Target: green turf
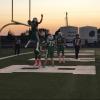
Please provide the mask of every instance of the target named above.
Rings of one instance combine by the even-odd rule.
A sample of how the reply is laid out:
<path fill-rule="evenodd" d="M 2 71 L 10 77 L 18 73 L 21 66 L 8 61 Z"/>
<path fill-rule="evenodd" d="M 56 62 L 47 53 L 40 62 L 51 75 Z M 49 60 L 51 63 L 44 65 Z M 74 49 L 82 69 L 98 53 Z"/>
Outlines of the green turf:
<path fill-rule="evenodd" d="M 9 55 L 14 55 L 14 49 L 13 48 L 9 48 L 3 49 L 0 48 L 0 57 L 11 56 Z M 27 49 L 24 48 L 20 50 L 22 54 L 23 53 L 32 51 L 32 48 L 29 48 Z"/>
<path fill-rule="evenodd" d="M 20 73 L 17 73 L 13 74 L 4 74 L 6 75 L 1 74 L 0 79 L 0 85 L 3 85 L 0 88 L 1 92 L 0 93 L 0 99 L 12 99 L 10 100 L 17 99 L 27 99 L 27 100 L 31 99 L 35 100 L 38 99 L 42 100 L 48 99 L 46 100 L 61 99 L 89 99 L 95 99 L 100 98 L 99 92 L 100 87 L 98 82 L 96 76 L 83 76 L 68 74 L 43 74 L 23 73 L 25 74 Z"/>
<path fill-rule="evenodd" d="M 96 51 L 96 64 L 95 62 L 97 74 L 95 75 L 81 75 L 63 74 L 58 74 L 34 73 L 22 73 L 4 74 L 0 74 L 0 100 L 100 100 L 100 53 L 100 49 L 95 49 Z M 18 64 L 33 64 L 31 63 L 33 62 L 26 60 L 31 58 L 34 56 L 31 54 L 27 55 L 25 55 L 12 58 L 0 61 L 0 67 L 5 67 L 9 65 Z M 29 51 L 28 49 L 27 51 Z"/>

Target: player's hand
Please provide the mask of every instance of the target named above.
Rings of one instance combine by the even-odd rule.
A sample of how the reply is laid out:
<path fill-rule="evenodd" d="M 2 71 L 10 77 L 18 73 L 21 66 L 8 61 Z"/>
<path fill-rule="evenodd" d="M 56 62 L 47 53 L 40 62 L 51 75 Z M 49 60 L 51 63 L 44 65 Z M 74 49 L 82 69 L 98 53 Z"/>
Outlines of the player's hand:
<path fill-rule="evenodd" d="M 41 14 L 41 17 L 43 17 L 43 14 Z"/>
<path fill-rule="evenodd" d="M 31 24 L 31 20 L 28 20 L 28 24 L 30 25 Z"/>
<path fill-rule="evenodd" d="M 27 48 L 27 45 L 25 45 L 25 48 Z"/>

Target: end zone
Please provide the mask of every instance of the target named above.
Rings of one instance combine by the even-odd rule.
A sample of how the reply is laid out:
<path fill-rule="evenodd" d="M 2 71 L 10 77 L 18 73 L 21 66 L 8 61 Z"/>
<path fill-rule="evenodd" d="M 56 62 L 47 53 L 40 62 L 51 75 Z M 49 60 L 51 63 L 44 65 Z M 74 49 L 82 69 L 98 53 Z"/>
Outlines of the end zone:
<path fill-rule="evenodd" d="M 80 65 L 76 66 L 47 66 L 44 68 L 42 68 L 42 67 L 38 69 L 39 68 L 34 68 L 33 66 L 27 65 L 14 65 L 10 66 L 0 69 L 0 73 L 12 73 L 16 72 L 16 73 L 20 72 L 23 73 L 21 72 L 28 73 L 26 72 L 37 73 L 69 73 L 73 74 L 86 75 L 95 75 L 96 73 L 96 67 L 94 66 L 78 66 Z"/>

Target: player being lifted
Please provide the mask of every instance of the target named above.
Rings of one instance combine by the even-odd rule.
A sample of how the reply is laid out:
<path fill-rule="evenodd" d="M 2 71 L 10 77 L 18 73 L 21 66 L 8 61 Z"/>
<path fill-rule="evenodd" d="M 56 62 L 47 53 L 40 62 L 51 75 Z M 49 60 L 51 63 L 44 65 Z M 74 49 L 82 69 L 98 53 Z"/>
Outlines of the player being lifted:
<path fill-rule="evenodd" d="M 33 42 L 35 44 L 34 47 L 35 61 L 34 66 L 36 66 L 40 67 L 41 65 L 40 55 L 39 46 L 39 36 L 38 25 L 42 23 L 43 18 L 43 14 L 41 14 L 41 19 L 38 23 L 38 19 L 37 18 L 33 18 L 32 22 L 31 20 L 28 20 L 28 23 L 31 27 L 31 31 L 30 38 L 26 45 L 25 46 L 26 49 L 30 43 Z"/>
<path fill-rule="evenodd" d="M 62 37 L 62 32 L 59 31 L 57 36 L 56 39 L 57 50 L 57 54 L 59 58 L 59 63 L 62 63 L 60 62 L 65 63 L 64 54 L 64 46 L 65 40 L 63 36 Z"/>

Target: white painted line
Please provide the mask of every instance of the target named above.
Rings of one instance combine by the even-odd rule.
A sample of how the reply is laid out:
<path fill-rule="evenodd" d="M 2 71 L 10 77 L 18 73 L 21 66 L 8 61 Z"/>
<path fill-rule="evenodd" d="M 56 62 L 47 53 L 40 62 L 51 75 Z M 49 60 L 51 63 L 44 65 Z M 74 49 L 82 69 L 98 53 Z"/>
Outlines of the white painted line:
<path fill-rule="evenodd" d="M 0 58 L 0 60 L 2 60 L 6 59 L 11 58 L 22 55 L 33 53 L 34 52 L 28 52 L 26 53 L 22 53 L 18 55 L 14 55 L 3 57 Z M 79 53 L 79 55 L 94 55 L 94 54 L 93 50 L 83 50 L 83 52 L 89 52 L 87 53 Z M 68 51 L 65 51 L 65 55 L 67 56 L 68 54 L 68 56 L 73 55 L 74 57 L 75 53 L 73 53 L 75 51 L 73 50 L 69 51 L 71 50 Z M 70 53 L 71 51 L 72 53 Z"/>
<path fill-rule="evenodd" d="M 23 55 L 30 54 L 34 52 L 28 52 L 26 53 L 22 53 L 17 55 L 13 55 L 4 57 L 1 57 L 0 60 L 2 60 L 15 57 Z"/>
<path fill-rule="evenodd" d="M 79 53 L 79 56 L 85 55 L 83 56 L 87 55 L 85 56 L 89 55 L 87 56 L 94 55 L 94 53 L 93 53 Z M 64 55 L 68 56 L 66 55 L 70 56 L 70 55 L 74 56 L 76 54 L 74 53 L 66 53 Z"/>
<path fill-rule="evenodd" d="M 34 68 L 34 66 L 24 65 L 11 65 L 13 66 L 9 66 L 5 68 L 0 69 L 0 73 L 6 73 L 21 72 L 28 72 L 43 73 L 69 73 L 73 74 L 88 75 L 95 75 L 96 74 L 96 70 L 95 66 L 53 66 L 55 67 L 49 66 L 44 67 L 46 68 L 32 69 L 21 69 L 24 68 Z M 72 69 L 73 70 L 69 70 L 65 69 L 67 70 L 61 70 L 63 69 L 59 70 L 59 68 L 74 68 L 74 70 Z"/>
<path fill-rule="evenodd" d="M 95 50 L 80 50 L 80 53 L 95 53 Z M 66 50 L 63 52 L 68 53 L 72 53 L 76 51 L 74 50 Z M 57 52 L 56 50 L 55 52 Z"/>
<path fill-rule="evenodd" d="M 83 66 L 85 67 L 81 66 L 77 66 L 76 70 L 74 70 L 73 74 L 88 74 L 86 73 L 96 74 L 96 70 L 94 66 L 85 66 L 87 67 Z"/>
<path fill-rule="evenodd" d="M 73 61 L 78 62 L 76 61 L 81 62 L 89 62 L 93 61 L 94 63 L 95 59 L 96 58 L 81 58 L 77 59 L 73 58 L 64 58 L 66 62 L 67 61 Z M 59 58 L 54 58 L 54 61 L 59 61 Z M 28 60 L 32 60 L 32 61 L 36 59 L 34 58 Z M 41 58 L 41 60 L 45 60 L 45 58 Z"/>
<path fill-rule="evenodd" d="M 82 62 L 86 62 L 95 61 L 95 58 L 81 58 L 77 59 L 73 58 L 65 58 L 66 61 L 73 61 L 78 62 L 76 61 Z"/>

